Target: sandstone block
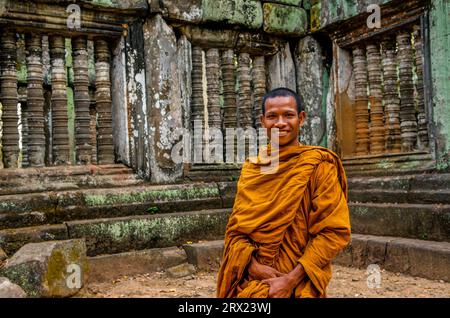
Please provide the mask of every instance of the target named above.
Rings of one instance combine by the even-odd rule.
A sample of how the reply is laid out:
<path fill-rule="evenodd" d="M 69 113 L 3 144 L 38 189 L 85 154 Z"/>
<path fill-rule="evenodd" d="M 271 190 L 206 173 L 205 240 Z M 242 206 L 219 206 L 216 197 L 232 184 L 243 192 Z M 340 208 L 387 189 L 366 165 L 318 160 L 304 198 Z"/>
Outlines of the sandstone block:
<path fill-rule="evenodd" d="M 87 280 L 88 270 L 88 264 L 86 254 L 86 246 L 84 240 L 69 240 L 65 241 L 52 241 L 40 243 L 33 243 L 25 245 L 15 254 L 10 258 L 2 270 L 2 275 L 6 277 L 19 286 L 31 297 L 68 297 L 76 294 Z"/>
<path fill-rule="evenodd" d="M 224 240 L 219 240 L 215 241 L 211 241 L 192 244 L 186 244 L 182 246 L 186 252 L 187 257 L 189 263 L 196 265 L 198 269 L 205 270 L 213 270 L 218 269 L 223 254 L 224 244 Z"/>

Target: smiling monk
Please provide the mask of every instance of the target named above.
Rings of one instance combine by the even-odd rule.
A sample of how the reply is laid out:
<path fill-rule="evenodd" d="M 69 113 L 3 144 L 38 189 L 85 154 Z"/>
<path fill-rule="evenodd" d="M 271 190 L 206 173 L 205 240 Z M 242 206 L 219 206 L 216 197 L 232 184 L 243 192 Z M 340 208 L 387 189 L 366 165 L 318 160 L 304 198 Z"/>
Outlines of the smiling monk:
<path fill-rule="evenodd" d="M 278 158 L 278 170 L 271 174 L 263 173 L 261 168 L 268 163 L 263 160 L 246 161 L 242 169 L 234 205 L 226 230 L 224 255 L 218 277 L 217 296 L 223 298 L 227 297 L 260 298 L 326 297 L 326 289 L 331 279 L 332 273 L 331 262 L 336 256 L 350 241 L 350 224 L 347 200 L 347 181 L 341 161 L 332 151 L 324 148 L 301 145 L 298 141 L 299 131 L 306 117 L 300 98 L 295 92 L 285 88 L 278 88 L 266 94 L 263 100 L 261 121 L 270 137 L 272 128 L 279 129 L 278 151 L 273 151 Z"/>

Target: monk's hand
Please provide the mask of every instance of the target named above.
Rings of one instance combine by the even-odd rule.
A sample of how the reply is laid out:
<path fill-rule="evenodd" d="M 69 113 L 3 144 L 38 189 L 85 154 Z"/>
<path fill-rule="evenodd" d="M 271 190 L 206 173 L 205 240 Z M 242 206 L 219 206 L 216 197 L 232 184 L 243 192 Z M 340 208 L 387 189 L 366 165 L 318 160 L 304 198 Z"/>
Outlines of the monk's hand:
<path fill-rule="evenodd" d="M 262 281 L 262 283 L 265 283 L 269 285 L 269 293 L 268 297 L 271 298 L 290 298 L 296 285 L 289 278 L 286 274 L 285 276 L 268 279 Z"/>
<path fill-rule="evenodd" d="M 258 280 L 262 280 L 274 278 L 283 276 L 286 275 L 269 266 L 264 265 L 259 263 L 253 256 L 252 259 L 248 268 L 248 273 L 253 279 Z"/>
<path fill-rule="evenodd" d="M 306 273 L 301 263 L 299 263 L 292 271 L 287 274 L 280 277 L 263 280 L 262 282 L 268 284 L 270 288 L 269 291 L 269 298 L 290 298 L 294 290 L 298 285 L 305 277 Z"/>

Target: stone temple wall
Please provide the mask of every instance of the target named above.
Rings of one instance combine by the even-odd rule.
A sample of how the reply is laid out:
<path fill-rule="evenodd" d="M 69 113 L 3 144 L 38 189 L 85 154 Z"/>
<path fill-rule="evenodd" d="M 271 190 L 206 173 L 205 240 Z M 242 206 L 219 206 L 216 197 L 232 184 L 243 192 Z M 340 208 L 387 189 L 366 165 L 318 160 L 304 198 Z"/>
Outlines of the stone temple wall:
<path fill-rule="evenodd" d="M 190 149 L 186 132 L 192 133 L 199 122 L 208 128 L 210 142 L 218 135 L 226 136 L 226 128 L 258 127 L 261 99 L 266 91 L 281 85 L 295 90 L 302 96 L 308 116 L 300 138 L 305 144 L 328 146 L 343 156 L 350 171 L 384 172 L 388 170 L 449 169 L 448 97 L 448 55 L 448 2 L 444 0 L 377 1 L 275 0 L 268 1 L 246 0 L 87 0 L 79 1 L 81 26 L 70 30 L 66 24 L 71 12 L 67 10 L 72 1 L 35 0 L 24 3 L 2 0 L 0 4 L 0 21 L 3 49 L 18 48 L 16 56 L 9 56 L 1 63 L 0 94 L 2 107 L 0 164 L 30 166 L 37 163 L 53 165 L 63 151 L 63 164 L 101 163 L 99 159 L 125 163 L 143 177 L 156 183 L 170 183 L 186 178 L 233 175 L 240 167 L 216 160 L 224 145 L 215 145 L 206 155 Z M 43 124 L 18 127 L 10 123 L 19 120 L 12 115 L 16 101 L 24 105 L 20 119 L 27 118 L 26 110 L 42 110 Z M 370 13 L 366 9 L 372 3 L 381 7 L 381 28 L 371 29 L 365 26 Z M 397 78 L 398 90 L 384 84 L 391 75 L 385 65 L 407 65 Z M 53 103 L 69 113 L 66 119 L 53 120 L 48 110 Z M 63 73 L 51 73 L 51 66 L 63 62 L 65 74 L 54 86 L 52 79 Z M 56 60 L 55 36 L 67 41 L 59 48 L 66 54 L 63 60 Z M 403 43 L 403 54 L 390 57 L 389 44 L 396 46 Z M 44 36 L 30 52 L 29 33 Z M 68 128 L 67 142 L 57 138 L 55 126 L 62 131 Z M 37 67 L 32 62 L 41 55 L 42 73 L 29 73 Z M 26 150 L 40 146 L 41 161 L 35 161 L 36 152 Z M 188 154 L 189 160 L 173 160 L 182 151 Z M 10 146 L 20 135 L 22 147 L 18 149 Z M 15 66 L 17 70 L 17 82 L 9 73 Z M 10 85 L 19 87 L 11 96 Z M 53 98 L 55 93 L 64 97 L 63 101 Z M 35 90 L 40 83 L 44 90 Z M 103 77 L 109 68 L 109 78 Z"/>

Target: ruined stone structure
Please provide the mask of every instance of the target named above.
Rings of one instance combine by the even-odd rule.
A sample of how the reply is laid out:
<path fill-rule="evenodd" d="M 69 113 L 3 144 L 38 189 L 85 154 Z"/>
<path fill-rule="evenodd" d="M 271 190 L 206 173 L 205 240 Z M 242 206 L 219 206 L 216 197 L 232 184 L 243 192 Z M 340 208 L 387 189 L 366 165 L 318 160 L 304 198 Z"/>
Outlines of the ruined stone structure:
<path fill-rule="evenodd" d="M 328 147 L 342 156 L 350 182 L 350 202 L 354 241 L 339 261 L 363 267 L 371 262 L 417 275 L 450 280 L 449 216 L 450 212 L 450 125 L 449 2 L 445 0 L 374 0 L 370 1 L 284 0 L 104 0 L 65 1 L 36 0 L 20 1 L 1 0 L 0 8 L 0 245 L 10 256 L 27 242 L 86 238 L 88 256 L 183 244 L 187 240 L 221 238 L 232 205 L 243 154 L 235 147 L 239 138 L 253 138 L 249 127 L 258 128 L 262 97 L 266 91 L 281 86 L 296 90 L 303 99 L 308 117 L 300 138 L 303 143 Z M 380 28 L 370 28 L 367 22 L 371 17 L 367 10 L 369 4 L 379 4 L 382 18 Z M 401 267 L 398 260 L 407 257 L 411 261 L 418 255 L 428 255 L 421 260 L 423 267 L 413 264 Z M 385 258 L 391 245 L 392 260 Z M 226 154 L 229 144 L 235 149 Z"/>

